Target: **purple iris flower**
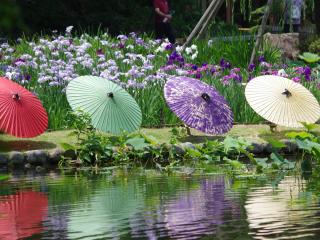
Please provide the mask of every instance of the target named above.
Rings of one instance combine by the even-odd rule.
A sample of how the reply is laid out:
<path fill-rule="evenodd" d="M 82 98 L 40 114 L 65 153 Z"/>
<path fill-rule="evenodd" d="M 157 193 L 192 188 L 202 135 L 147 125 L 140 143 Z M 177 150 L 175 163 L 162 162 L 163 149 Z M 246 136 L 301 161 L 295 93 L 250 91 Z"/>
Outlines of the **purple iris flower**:
<path fill-rule="evenodd" d="M 104 53 L 102 49 L 98 49 L 96 52 L 97 55 L 104 55 Z"/>
<path fill-rule="evenodd" d="M 255 68 L 255 64 L 251 63 L 248 67 L 248 71 L 251 72 L 253 72 Z"/>
<path fill-rule="evenodd" d="M 231 67 L 231 66 L 230 62 L 229 62 L 222 58 L 220 61 L 220 66 L 224 69 L 230 69 Z"/>
<path fill-rule="evenodd" d="M 202 76 L 203 75 L 199 72 L 198 71 L 195 75 L 195 78 L 200 79 Z"/>
<path fill-rule="evenodd" d="M 184 60 L 183 56 L 178 53 L 179 52 L 174 51 L 174 53 L 173 51 L 169 57 L 168 62 L 167 60 L 167 65 L 177 64 L 178 65 L 181 67 L 184 65 Z"/>
<path fill-rule="evenodd" d="M 144 45 L 144 40 L 141 38 L 137 38 L 135 41 L 137 45 Z"/>
<path fill-rule="evenodd" d="M 194 70 L 197 70 L 198 69 L 197 65 L 193 65 L 191 68 Z"/>
<path fill-rule="evenodd" d="M 173 49 L 173 45 L 170 43 L 166 45 L 165 50 L 172 50 Z"/>
<path fill-rule="evenodd" d="M 24 74 L 24 78 L 26 81 L 30 81 L 31 77 L 29 74 Z"/>
<path fill-rule="evenodd" d="M 295 77 L 291 79 L 295 82 L 300 82 L 301 78 L 300 80 L 300 77 Z"/>
<path fill-rule="evenodd" d="M 24 59 L 18 58 L 16 60 L 15 59 L 13 63 L 16 65 L 20 65 L 20 63 L 25 63 L 26 61 Z"/>
<path fill-rule="evenodd" d="M 304 72 L 305 80 L 307 81 L 311 81 L 311 68 L 307 66 L 306 68 L 305 66 Z"/>
<path fill-rule="evenodd" d="M 266 60 L 264 56 L 259 56 L 258 58 L 258 62 L 261 63 L 261 62 L 265 62 Z"/>
<path fill-rule="evenodd" d="M 230 77 L 231 78 L 235 81 L 240 83 L 241 81 L 242 83 L 242 76 L 238 74 L 234 73 L 232 73 L 229 75 Z"/>

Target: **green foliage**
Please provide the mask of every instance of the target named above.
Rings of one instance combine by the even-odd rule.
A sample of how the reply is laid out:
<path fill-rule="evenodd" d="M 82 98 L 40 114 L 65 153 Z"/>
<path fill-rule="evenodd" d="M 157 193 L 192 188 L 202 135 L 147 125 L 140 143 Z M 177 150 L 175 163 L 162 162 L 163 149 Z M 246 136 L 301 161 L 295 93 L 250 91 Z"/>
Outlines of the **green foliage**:
<path fill-rule="evenodd" d="M 5 181 L 9 179 L 10 179 L 10 175 L 2 174 L 0 174 L 0 183 L 1 181 Z"/>
<path fill-rule="evenodd" d="M 317 54 L 312 53 L 308 52 L 305 52 L 301 55 L 299 55 L 299 58 L 303 60 L 308 63 L 315 63 L 320 61 L 320 56 Z"/>
<path fill-rule="evenodd" d="M 311 165 L 315 167 L 318 167 L 320 162 L 320 137 L 311 131 L 314 129 L 314 124 L 309 124 L 303 123 L 307 130 L 307 132 L 291 132 L 286 135 L 293 140 L 297 145 L 298 147 L 302 152 L 302 153 L 300 161 L 301 167 L 303 167 L 303 165 Z M 306 161 L 310 161 L 307 164 Z M 311 164 L 314 163 L 316 164 Z"/>
<path fill-rule="evenodd" d="M 316 54 L 320 54 L 320 38 L 318 38 L 318 39 L 314 41 L 311 43 L 310 43 L 309 47 L 309 51 Z"/>
<path fill-rule="evenodd" d="M 247 150 L 251 147 L 251 143 L 247 140 L 243 138 L 239 137 L 238 139 L 233 138 L 229 136 L 227 136 L 223 141 L 225 153 L 231 153 L 231 154 L 235 152 L 238 156 L 237 159 L 238 161 L 240 157 L 242 153 L 243 154 L 254 164 L 256 164 L 256 161 L 252 153 L 251 153 Z"/>
<path fill-rule="evenodd" d="M 287 146 L 283 143 L 283 142 L 276 139 L 268 139 L 268 141 L 272 146 L 274 149 L 281 149 Z"/>
<path fill-rule="evenodd" d="M 128 145 L 132 146 L 134 150 L 136 150 L 140 151 L 150 146 L 150 144 L 146 143 L 146 139 L 144 138 L 134 137 L 136 138 L 131 138 L 126 141 L 126 145 Z"/>

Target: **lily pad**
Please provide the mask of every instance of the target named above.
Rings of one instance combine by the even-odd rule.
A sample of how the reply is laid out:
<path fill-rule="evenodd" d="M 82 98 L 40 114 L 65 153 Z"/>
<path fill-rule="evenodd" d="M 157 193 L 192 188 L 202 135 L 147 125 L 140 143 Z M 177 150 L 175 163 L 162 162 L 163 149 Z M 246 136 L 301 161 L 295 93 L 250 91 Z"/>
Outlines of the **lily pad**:
<path fill-rule="evenodd" d="M 304 52 L 303 55 L 299 55 L 299 58 L 303 60 L 308 63 L 315 63 L 320 61 L 320 56 L 316 54 L 308 52 Z"/>

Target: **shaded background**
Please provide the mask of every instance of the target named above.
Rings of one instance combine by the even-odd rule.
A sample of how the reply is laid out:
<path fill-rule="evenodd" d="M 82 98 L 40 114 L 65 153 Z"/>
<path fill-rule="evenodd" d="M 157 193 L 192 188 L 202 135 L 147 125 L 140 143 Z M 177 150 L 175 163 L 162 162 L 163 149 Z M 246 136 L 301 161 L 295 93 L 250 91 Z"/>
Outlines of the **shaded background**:
<path fill-rule="evenodd" d="M 22 36 L 20 35 L 31 36 L 34 34 L 45 34 L 49 33 L 53 30 L 63 31 L 67 26 L 71 25 L 75 26 L 75 30 L 79 32 L 87 32 L 96 34 L 98 30 L 107 31 L 114 35 L 121 33 L 138 32 L 146 32 L 150 33 L 153 29 L 154 15 L 152 7 L 152 0 L 0 0 L 0 37 L 12 39 Z M 182 37 L 188 34 L 202 15 L 204 3 L 208 4 L 209 0 L 169 0 L 171 7 L 175 12 L 173 20 L 173 23 L 177 36 Z M 258 23 L 259 14 L 251 16 L 251 12 L 265 4 L 268 0 L 236 0 L 233 9 L 232 20 L 228 19 L 226 5 L 222 7 L 216 19 L 217 24 L 211 28 L 213 31 L 220 27 L 224 29 L 232 28 L 232 25 L 228 26 L 220 23 L 227 20 L 235 26 L 250 27 Z M 282 13 L 279 7 L 275 6 L 274 14 L 275 18 L 273 18 L 274 24 L 281 24 L 280 20 Z M 315 22 L 315 15 L 310 8 L 304 13 L 310 23 Z M 314 1 L 315 4 L 319 4 L 320 0 L 305 0 L 308 1 Z M 233 0 L 225 0 L 229 2 Z M 273 2 L 281 2 L 279 0 Z"/>

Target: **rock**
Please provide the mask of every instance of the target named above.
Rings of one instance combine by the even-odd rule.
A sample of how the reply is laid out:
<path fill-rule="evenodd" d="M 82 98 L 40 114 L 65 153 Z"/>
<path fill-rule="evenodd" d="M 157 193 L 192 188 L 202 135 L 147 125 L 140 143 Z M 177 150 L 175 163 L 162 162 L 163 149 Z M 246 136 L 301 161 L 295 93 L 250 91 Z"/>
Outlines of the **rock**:
<path fill-rule="evenodd" d="M 31 150 L 33 151 L 29 151 L 25 152 L 26 156 L 26 161 L 31 164 L 35 165 L 36 164 L 43 164 L 47 161 L 48 157 L 48 153 L 46 151 L 42 150 Z"/>
<path fill-rule="evenodd" d="M 27 163 L 23 166 L 27 169 L 30 169 L 31 168 L 31 164 L 29 163 Z"/>
<path fill-rule="evenodd" d="M 58 163 L 60 160 L 63 154 L 63 151 L 61 149 L 57 148 L 56 148 L 52 150 L 48 153 L 48 156 L 50 163 Z"/>
<path fill-rule="evenodd" d="M 75 159 L 77 158 L 76 155 L 75 151 L 70 149 L 69 149 L 67 150 L 63 153 L 63 155 L 64 157 L 70 159 L 74 160 Z"/>
<path fill-rule="evenodd" d="M 35 167 L 36 172 L 39 172 L 37 173 L 42 172 L 45 170 L 42 166 L 36 166 L 36 169 Z"/>
<path fill-rule="evenodd" d="M 263 148 L 262 154 L 271 154 L 273 152 L 273 148 L 271 144 L 269 143 L 263 143 L 261 144 L 262 150 Z"/>
<path fill-rule="evenodd" d="M 0 153 L 0 165 L 7 165 L 8 161 L 8 155 L 6 154 Z"/>
<path fill-rule="evenodd" d="M 178 154 L 180 155 L 184 155 L 185 153 L 185 151 L 181 146 L 177 145 L 172 145 L 173 150 Z"/>
<path fill-rule="evenodd" d="M 252 149 L 248 149 L 248 151 L 254 154 L 262 154 L 264 150 L 264 146 L 265 147 L 262 143 L 252 143 Z"/>
<path fill-rule="evenodd" d="M 196 147 L 190 142 L 185 142 L 178 145 L 184 150 L 189 149 L 187 148 L 196 149 Z"/>
<path fill-rule="evenodd" d="M 298 148 L 297 144 L 289 140 L 284 140 L 283 143 L 287 145 L 286 146 L 283 150 L 284 152 L 289 154 L 298 152 L 299 151 Z"/>
<path fill-rule="evenodd" d="M 276 34 L 266 33 L 263 38 L 265 42 L 269 43 L 271 46 L 279 48 L 281 50 L 282 56 L 283 58 L 296 59 L 298 59 L 297 58 L 299 54 L 299 33 L 290 33 Z"/>
<path fill-rule="evenodd" d="M 24 163 L 25 157 L 23 153 L 15 151 L 13 151 L 9 153 L 9 156 L 8 161 L 10 164 L 17 165 L 23 165 Z"/>

